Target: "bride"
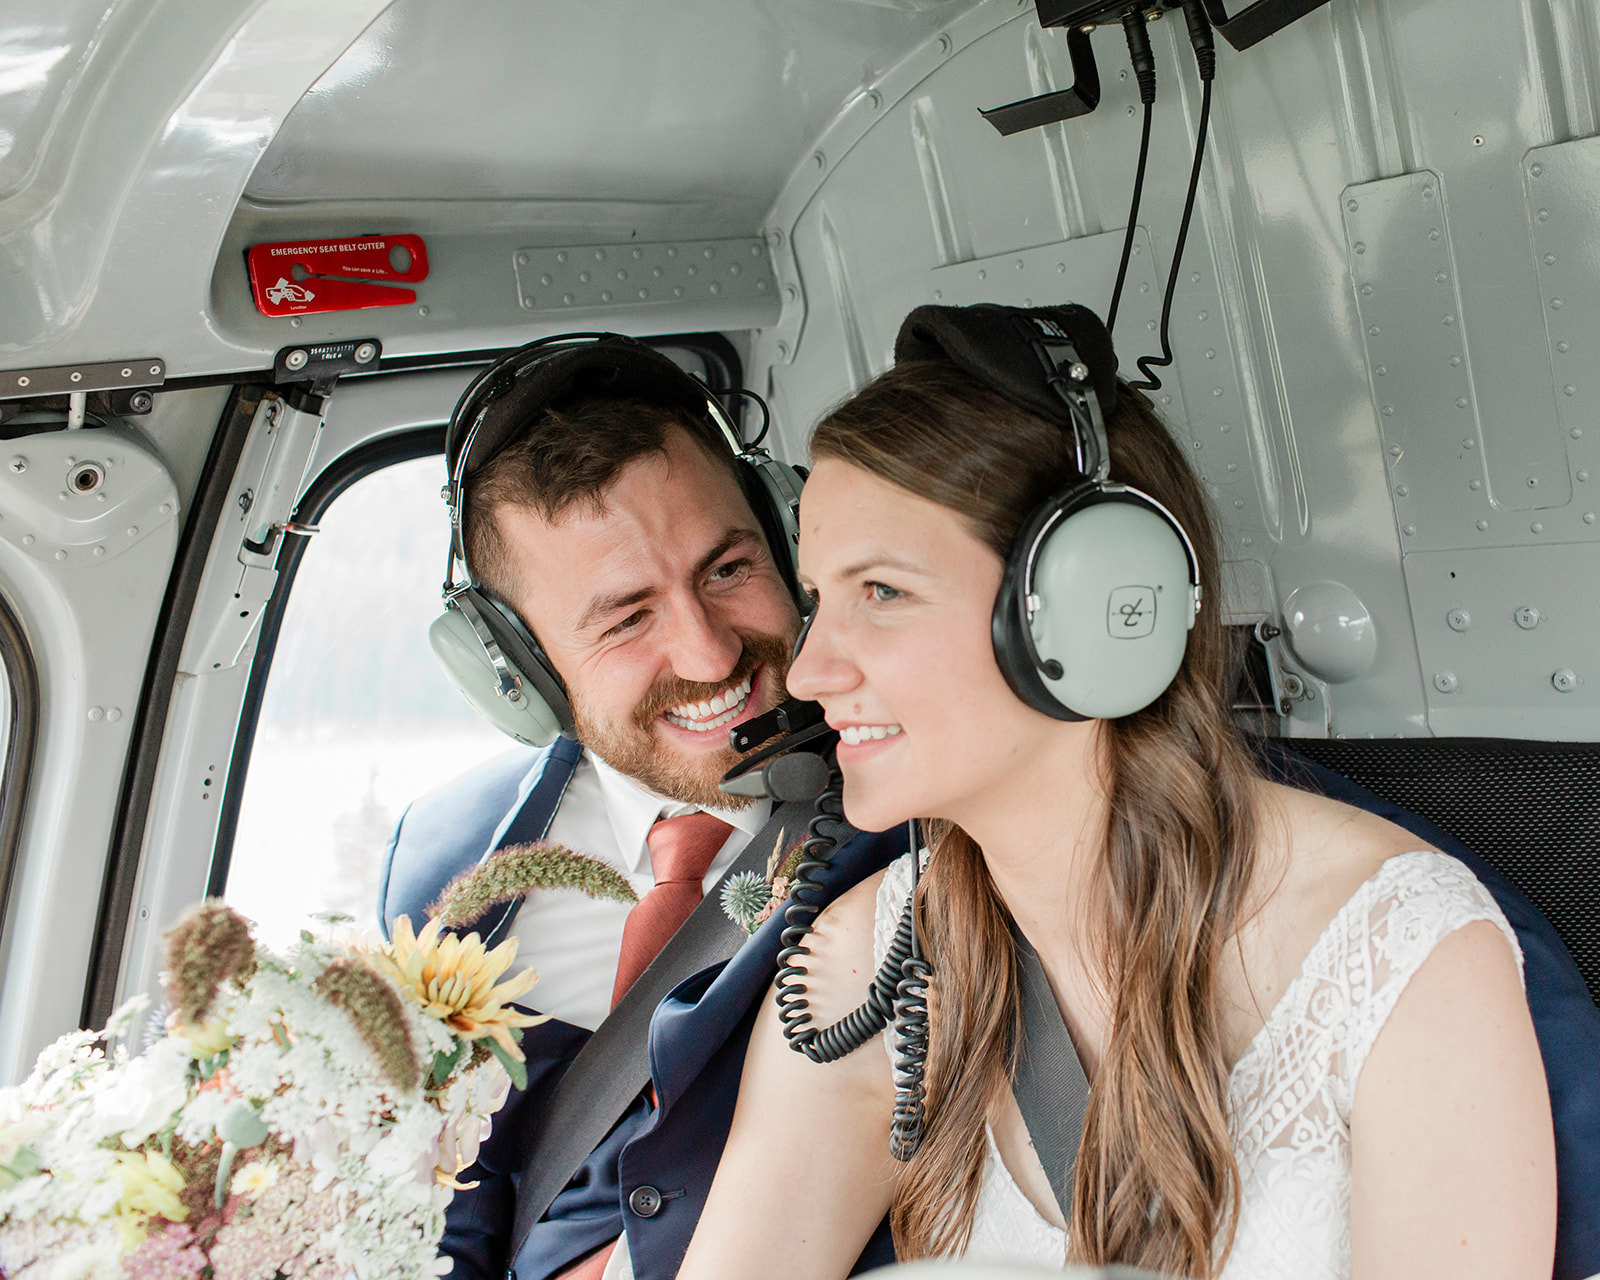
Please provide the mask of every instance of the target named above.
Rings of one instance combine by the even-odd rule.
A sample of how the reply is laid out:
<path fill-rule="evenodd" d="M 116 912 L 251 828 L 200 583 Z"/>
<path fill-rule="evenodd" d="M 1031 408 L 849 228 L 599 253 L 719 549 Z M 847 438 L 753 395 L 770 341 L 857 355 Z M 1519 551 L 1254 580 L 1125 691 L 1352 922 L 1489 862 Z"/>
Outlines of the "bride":
<path fill-rule="evenodd" d="M 906 1164 L 890 1157 L 893 1058 L 877 1040 L 827 1065 L 791 1051 L 771 1000 L 756 1021 L 730 1141 L 681 1274 L 691 1280 L 739 1276 L 844 1277 L 886 1211 L 899 1257 L 964 1256 L 998 1261 L 1124 1263 L 1182 1276 L 1541 1278 L 1551 1275 L 1556 1195 L 1550 1110 L 1511 929 L 1468 870 L 1377 817 L 1264 781 L 1228 718 L 1215 537 L 1202 486 L 1146 401 L 1116 380 L 1109 335 L 1085 309 L 928 308 L 912 313 L 901 332 L 895 366 L 820 423 L 802 506 L 800 569 L 818 608 L 787 682 L 793 695 L 819 701 L 837 730 L 847 818 L 872 831 L 922 816 L 931 849 L 917 890 L 920 942 L 933 967 L 926 1134 Z M 1014 1096 L 1021 960 L 1032 947 L 1090 1085 L 1070 1185 L 1057 1194 Z M 824 911 L 807 943 L 806 997 L 820 1024 L 853 1009 L 883 957 L 913 885 L 910 854 Z"/>

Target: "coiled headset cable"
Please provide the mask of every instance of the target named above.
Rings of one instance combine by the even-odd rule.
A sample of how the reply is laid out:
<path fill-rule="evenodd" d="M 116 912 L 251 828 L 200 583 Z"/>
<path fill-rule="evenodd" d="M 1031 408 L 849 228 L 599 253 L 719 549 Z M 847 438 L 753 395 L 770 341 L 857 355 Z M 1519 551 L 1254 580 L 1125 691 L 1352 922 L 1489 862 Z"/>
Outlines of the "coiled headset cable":
<path fill-rule="evenodd" d="M 915 920 L 915 904 L 920 860 L 915 821 L 908 824 L 913 863 L 913 889 L 889 947 L 861 1005 L 828 1027 L 814 1027 L 806 992 L 804 958 L 811 954 L 805 942 L 822 907 L 820 887 L 814 878 L 830 861 L 838 843 L 824 828 L 842 823 L 842 778 L 837 768 L 830 768 L 827 784 L 819 797 L 795 873 L 779 951 L 776 999 L 783 1033 L 792 1048 L 815 1063 L 833 1063 L 872 1041 L 893 1021 L 896 1028 L 897 1057 L 895 1105 L 890 1141 L 891 1153 L 901 1161 L 909 1160 L 920 1145 L 924 1126 L 924 1070 L 928 1049 L 927 992 L 932 970 L 921 953 Z"/>

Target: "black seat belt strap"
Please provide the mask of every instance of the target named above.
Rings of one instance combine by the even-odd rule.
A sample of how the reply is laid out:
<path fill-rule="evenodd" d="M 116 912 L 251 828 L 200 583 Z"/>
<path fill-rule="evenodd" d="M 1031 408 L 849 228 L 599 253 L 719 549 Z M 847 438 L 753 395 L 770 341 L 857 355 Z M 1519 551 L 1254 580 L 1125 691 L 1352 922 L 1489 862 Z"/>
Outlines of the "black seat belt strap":
<path fill-rule="evenodd" d="M 655 1008 L 682 981 L 712 964 L 731 958 L 750 937 L 722 911 L 716 889 L 706 895 L 581 1049 L 550 1093 L 528 1149 L 519 1181 L 510 1262 L 514 1262 L 531 1231 L 566 1185 L 649 1083 L 648 1031 Z M 804 832 L 815 808 L 810 802 L 790 802 L 776 809 L 765 826 L 752 838 L 723 878 L 749 870 L 764 874 L 771 854 Z M 847 826 L 840 842 L 856 833 Z"/>
<path fill-rule="evenodd" d="M 1065 1221 L 1071 1223 L 1073 1178 L 1089 1091 L 1088 1081 L 1036 952 L 1019 930 L 1014 929 L 1023 1012 L 1023 1035 L 1012 1089 L 1038 1157 L 1049 1180 Z"/>

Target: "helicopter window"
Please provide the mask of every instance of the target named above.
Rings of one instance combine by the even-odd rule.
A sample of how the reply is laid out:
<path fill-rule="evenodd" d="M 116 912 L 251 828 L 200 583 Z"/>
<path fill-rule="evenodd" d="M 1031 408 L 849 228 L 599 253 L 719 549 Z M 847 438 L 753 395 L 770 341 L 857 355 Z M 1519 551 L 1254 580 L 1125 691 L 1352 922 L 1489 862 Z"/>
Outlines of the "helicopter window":
<path fill-rule="evenodd" d="M 256 922 L 263 942 L 281 946 L 319 915 L 346 916 L 363 931 L 374 927 L 380 863 L 387 840 L 408 801 L 512 745 L 475 715 L 439 672 L 426 642 L 426 628 L 440 608 L 438 586 L 446 549 L 442 459 L 434 455 L 386 466 L 354 482 L 315 520 L 321 532 L 309 542 L 297 567 L 272 652 L 227 871 L 225 898 Z"/>

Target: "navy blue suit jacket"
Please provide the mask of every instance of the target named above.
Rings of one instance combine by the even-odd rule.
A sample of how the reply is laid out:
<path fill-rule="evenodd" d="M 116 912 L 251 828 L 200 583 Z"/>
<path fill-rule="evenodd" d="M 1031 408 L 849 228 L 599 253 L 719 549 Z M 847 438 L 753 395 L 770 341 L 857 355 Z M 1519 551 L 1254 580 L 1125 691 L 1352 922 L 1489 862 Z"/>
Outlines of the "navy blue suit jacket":
<path fill-rule="evenodd" d="M 455 1275 L 473 1280 L 542 1280 L 626 1230 L 638 1280 L 672 1280 L 698 1219 L 731 1123 L 744 1052 L 759 1001 L 772 980 L 782 921 L 775 915 L 732 960 L 687 979 L 661 1004 L 650 1032 L 650 1058 L 660 1106 L 640 1097 L 557 1199 L 515 1259 L 506 1259 L 522 1156 L 543 1099 L 590 1033 L 554 1020 L 524 1033 L 530 1086 L 507 1103 L 467 1180 L 481 1180 L 475 1192 L 458 1193 L 448 1212 L 444 1250 L 456 1259 Z M 1511 882 L 1440 829 L 1307 760 L 1268 743 L 1264 757 L 1272 776 L 1377 813 L 1467 863 L 1498 901 L 1522 943 L 1529 1002 L 1547 1071 L 1555 1120 L 1560 1195 L 1555 1280 L 1581 1280 L 1600 1271 L 1600 1014 L 1555 931 Z M 558 744 L 547 753 L 516 752 L 417 802 L 402 819 L 392 846 L 379 909 L 386 923 L 405 910 L 416 919 L 446 879 L 501 844 L 541 836 L 559 800 L 563 750 L 575 761 L 576 750 Z M 898 836 L 860 836 L 842 846 L 823 880 L 830 898 L 883 866 L 904 849 Z M 886 1230 L 880 1226 L 857 1270 L 893 1260 Z M 657 1191 L 660 1208 L 643 1218 L 628 1203 L 641 1186 Z"/>

